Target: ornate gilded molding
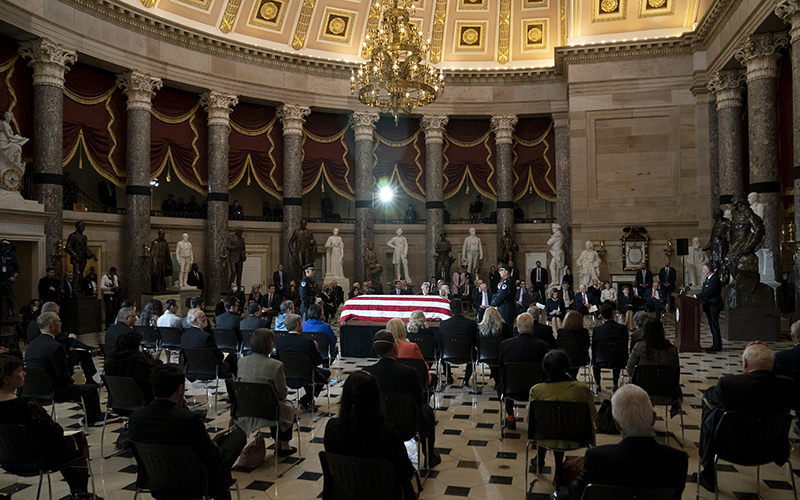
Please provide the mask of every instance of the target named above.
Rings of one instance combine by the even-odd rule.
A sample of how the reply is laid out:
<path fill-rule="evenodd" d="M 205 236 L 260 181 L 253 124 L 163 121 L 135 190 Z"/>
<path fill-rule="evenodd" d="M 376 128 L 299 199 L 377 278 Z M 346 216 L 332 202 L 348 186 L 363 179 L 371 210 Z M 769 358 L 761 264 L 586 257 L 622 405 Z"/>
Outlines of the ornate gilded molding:
<path fill-rule="evenodd" d="M 232 108 L 238 104 L 238 97 L 236 96 L 211 90 L 203 93 L 200 98 L 200 105 L 204 107 L 208 115 L 208 126 L 218 125 L 229 126 L 229 116 L 232 111 Z"/>
<path fill-rule="evenodd" d="M 315 6 L 316 0 L 304 0 L 300 11 L 300 15 L 296 26 L 291 45 L 294 50 L 301 50 L 305 45 L 311 18 Z"/>
<path fill-rule="evenodd" d="M 491 117 L 491 128 L 495 135 L 495 144 L 512 144 L 514 128 L 518 121 L 518 117 L 515 115 L 496 115 Z"/>
<path fill-rule="evenodd" d="M 638 17 L 641 18 L 656 17 L 661 16 L 674 15 L 675 11 L 675 0 L 639 0 L 639 8 Z"/>
<path fill-rule="evenodd" d="M 449 117 L 444 115 L 424 115 L 421 120 L 421 126 L 424 132 L 426 143 L 437 144 L 443 143 L 443 139 L 445 128 L 449 121 Z"/>
<path fill-rule="evenodd" d="M 219 29 L 222 33 L 227 34 L 231 32 L 239 12 L 241 6 L 242 0 L 228 0 L 222 19 L 219 26 Z"/>
<path fill-rule="evenodd" d="M 497 62 L 503 65 L 507 63 L 509 59 L 510 29 L 511 7 L 511 0 L 500 0 L 499 11 L 499 27 L 498 50 Z"/>
<path fill-rule="evenodd" d="M 439 63 L 441 60 L 445 22 L 447 7 L 447 0 L 435 0 L 436 4 L 433 16 L 432 30 L 430 52 L 430 61 L 433 65 Z"/>
<path fill-rule="evenodd" d="M 611 21 L 617 21 L 626 20 L 627 16 L 627 0 L 592 0 L 591 22 L 593 23 Z"/>
<path fill-rule="evenodd" d="M 380 117 L 379 113 L 361 112 L 354 112 L 349 119 L 349 124 L 353 129 L 355 133 L 355 142 L 366 141 L 372 144 L 373 138 L 373 133 L 375 129 L 375 124 L 379 121 Z"/>
<path fill-rule="evenodd" d="M 775 13 L 779 18 L 783 19 L 785 23 L 791 25 L 790 34 L 792 44 L 800 39 L 800 0 L 780 0 L 775 7 Z"/>
<path fill-rule="evenodd" d="M 127 110 L 142 109 L 149 111 L 152 106 L 152 99 L 156 91 L 162 88 L 164 82 L 160 79 L 136 70 L 132 70 L 124 73 L 118 74 L 116 84 L 127 98 Z"/>
<path fill-rule="evenodd" d="M 742 94 L 744 90 L 743 82 L 745 77 L 744 72 L 740 70 L 731 70 L 729 71 L 720 71 L 716 72 L 712 75 L 707 87 L 709 91 L 715 94 L 717 103 L 717 109 L 732 108 L 742 108 L 743 104 L 742 98 Z"/>
<path fill-rule="evenodd" d="M 289 104 L 285 104 L 277 108 L 277 116 L 282 121 L 283 127 L 283 136 L 302 136 L 302 127 L 306 116 L 310 114 L 311 111 L 309 107 Z"/>
<path fill-rule="evenodd" d="M 49 85 L 64 88 L 64 75 L 69 69 L 66 64 L 74 64 L 77 60 L 77 52 L 67 49 L 62 45 L 53 42 L 46 38 L 40 38 L 36 40 L 20 42 L 19 55 L 24 58 L 29 59 L 28 66 L 34 68 L 33 85 Z"/>
<path fill-rule="evenodd" d="M 734 56 L 741 64 L 747 68 L 746 77 L 748 82 L 766 78 L 777 79 L 779 74 L 779 62 L 782 56 L 777 50 L 788 45 L 790 39 L 785 31 L 781 33 L 766 33 L 762 35 L 751 35 L 744 40 L 737 49 Z"/>
<path fill-rule="evenodd" d="M 155 4 L 156 0 L 140 0 L 142 5 L 146 8 L 152 8 Z"/>

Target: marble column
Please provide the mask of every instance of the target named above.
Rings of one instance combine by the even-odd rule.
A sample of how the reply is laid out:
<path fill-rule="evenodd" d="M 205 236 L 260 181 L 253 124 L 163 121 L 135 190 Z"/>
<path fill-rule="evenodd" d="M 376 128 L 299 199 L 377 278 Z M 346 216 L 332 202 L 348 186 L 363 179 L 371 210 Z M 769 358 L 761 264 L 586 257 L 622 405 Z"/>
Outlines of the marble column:
<path fill-rule="evenodd" d="M 305 118 L 311 112 L 310 108 L 297 105 L 285 104 L 278 108 L 277 113 L 282 122 L 283 128 L 284 149 L 283 168 L 284 172 L 283 185 L 283 265 L 290 279 L 296 279 L 299 286 L 303 262 L 299 266 L 295 266 L 287 244 L 295 230 L 299 228 L 302 218 L 302 145 L 303 133 L 302 129 Z"/>
<path fill-rule="evenodd" d="M 215 91 L 208 91 L 201 95 L 200 103 L 206 110 L 208 117 L 208 172 L 207 221 L 207 245 L 206 262 L 208 279 L 205 284 L 208 304 L 216 304 L 218 296 L 228 290 L 230 286 L 227 262 L 219 260 L 225 251 L 225 244 L 228 236 L 229 172 L 229 117 L 233 107 L 238 103 L 238 97 Z"/>
<path fill-rule="evenodd" d="M 426 252 L 425 279 L 436 274 L 434 257 L 436 254 L 435 247 L 440 235 L 444 231 L 443 174 L 443 139 L 446 125 L 450 119 L 446 116 L 422 116 L 421 125 L 425 135 L 426 153 L 425 165 L 426 173 Z M 454 249 L 459 245 L 454 244 Z"/>
<path fill-rule="evenodd" d="M 35 198 L 44 205 L 45 211 L 54 214 L 45 221 L 46 265 L 54 267 L 53 259 L 58 241 L 63 239 L 63 196 L 62 192 L 63 124 L 63 105 L 64 75 L 69 69 L 66 64 L 74 64 L 77 60 L 77 53 L 45 38 L 41 38 L 31 41 L 21 42 L 19 52 L 22 57 L 29 59 L 28 65 L 33 68 L 34 171 L 32 177 Z"/>
<path fill-rule="evenodd" d="M 719 139 L 718 118 L 716 97 L 712 92 L 705 95 L 707 99 L 708 127 L 709 153 L 710 187 L 711 187 L 711 214 L 716 209 L 720 208 L 720 170 L 719 147 Z"/>
<path fill-rule="evenodd" d="M 572 241 L 571 224 L 572 220 L 571 205 L 571 169 L 570 146 L 569 119 L 568 113 L 553 113 L 555 142 L 556 184 L 556 221 L 561 227 L 561 231 L 564 236 L 564 245 L 565 263 L 572 263 Z"/>
<path fill-rule="evenodd" d="M 514 232 L 513 197 L 513 168 L 512 137 L 518 118 L 514 115 L 496 115 L 491 117 L 491 128 L 495 135 L 496 151 L 497 156 L 496 163 L 497 187 L 497 252 L 498 260 L 500 255 L 499 243 L 507 227 L 513 236 Z"/>
<path fill-rule="evenodd" d="M 355 138 L 356 184 L 355 189 L 356 224 L 355 231 L 355 249 L 353 257 L 355 262 L 355 280 L 362 283 L 366 278 L 366 271 L 363 256 L 369 242 L 373 242 L 373 198 L 374 184 L 373 169 L 374 165 L 373 154 L 373 145 L 375 125 L 380 117 L 378 113 L 356 112 L 350 118 L 350 125 L 354 128 Z"/>
<path fill-rule="evenodd" d="M 792 60 L 793 118 L 793 127 L 795 131 L 800 130 L 800 0 L 780 0 L 777 5 L 775 11 L 776 15 L 790 25 L 791 48 L 790 52 Z M 797 240 L 800 227 L 800 181 L 800 144 L 800 133 L 795 132 L 793 140 L 794 152 L 794 208 L 794 239 Z M 795 288 L 795 310 L 800 310 L 800 280 L 796 280 Z M 800 253 L 796 250 L 795 273 L 800 272 Z"/>
<path fill-rule="evenodd" d="M 744 74 L 738 70 L 715 72 L 706 88 L 715 94 L 716 100 L 719 170 L 719 204 L 722 211 L 730 209 L 731 197 L 736 194 L 743 195 L 743 187 L 742 170 L 743 166 L 742 127 L 742 110 L 743 106 L 742 93 L 744 89 L 742 85 Z"/>
<path fill-rule="evenodd" d="M 127 98 L 127 139 L 126 162 L 126 207 L 125 220 L 126 234 L 124 276 L 125 297 L 141 304 L 141 295 L 150 289 L 149 270 L 141 263 L 140 258 L 150 239 L 151 188 L 149 184 L 151 167 L 151 115 L 152 99 L 156 91 L 162 87 L 162 81 L 147 74 L 134 70 L 118 75 L 117 83 Z"/>
<path fill-rule="evenodd" d="M 763 218 L 765 229 L 764 247 L 772 251 L 775 276 L 779 279 L 782 275 L 781 246 L 781 204 L 780 197 L 781 189 L 778 152 L 779 146 L 778 125 L 777 86 L 782 55 L 778 51 L 790 43 L 787 33 L 767 33 L 762 35 L 752 35 L 743 42 L 735 53 L 735 57 L 746 67 L 748 119 L 750 192 L 760 193 L 760 200 L 764 205 L 764 214 Z"/>

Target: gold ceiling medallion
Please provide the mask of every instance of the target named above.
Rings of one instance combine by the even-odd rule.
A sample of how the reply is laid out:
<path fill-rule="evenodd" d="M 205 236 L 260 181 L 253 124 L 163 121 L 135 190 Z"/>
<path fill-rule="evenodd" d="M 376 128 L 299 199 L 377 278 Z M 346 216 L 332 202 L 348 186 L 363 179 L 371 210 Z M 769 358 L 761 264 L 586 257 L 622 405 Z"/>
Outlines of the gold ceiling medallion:
<path fill-rule="evenodd" d="M 525 20 L 522 24 L 524 36 L 522 39 L 522 50 L 525 51 L 540 50 L 547 49 L 548 45 L 548 19 L 534 19 L 532 20 Z"/>
<path fill-rule="evenodd" d="M 522 5 L 522 9 L 530 9 L 545 8 L 549 7 L 549 0 L 523 0 Z"/>
<path fill-rule="evenodd" d="M 204 11 L 208 11 L 212 3 L 212 0 L 171 0 L 175 3 L 181 3 Z"/>
<path fill-rule="evenodd" d="M 455 41 L 453 52 L 486 52 L 486 35 L 488 26 L 486 22 L 462 21 L 457 21 L 455 27 L 457 36 L 454 41 Z"/>
<path fill-rule="evenodd" d="M 327 7 L 324 12 L 318 37 L 318 41 L 324 41 L 351 45 L 352 29 L 355 23 L 356 13 Z"/>
<path fill-rule="evenodd" d="M 537 43 L 541 41 L 543 37 L 543 33 L 541 29 L 537 27 L 531 27 L 527 34 L 528 41 L 533 43 Z"/>
<path fill-rule="evenodd" d="M 458 0 L 457 9 L 459 11 L 473 11 L 477 10 L 482 11 L 488 10 L 489 6 L 488 4 L 488 0 Z"/>
<path fill-rule="evenodd" d="M 592 22 L 618 21 L 627 19 L 627 0 L 592 0 Z M 639 0 L 642 2 L 646 2 L 649 0 Z"/>
<path fill-rule="evenodd" d="M 639 18 L 655 17 L 660 16 L 667 16 L 674 15 L 676 6 L 675 7 L 676 0 L 639 0 L 639 10 L 638 14 Z"/>
<path fill-rule="evenodd" d="M 462 42 L 468 45 L 472 45 L 476 44 L 479 40 L 479 34 L 477 30 L 473 28 L 469 28 L 462 31 Z"/>
<path fill-rule="evenodd" d="M 430 41 L 424 40 L 422 32 L 414 28 L 410 21 L 415 9 L 411 5 L 410 0 L 381 0 L 381 20 L 375 29 L 367 33 L 363 46 L 369 54 L 371 58 L 351 73 L 351 93 L 357 95 L 360 102 L 379 109 L 381 112 L 393 114 L 397 125 L 399 112 L 411 113 L 414 108 L 424 106 L 434 102 L 444 87 L 444 76 L 442 70 L 437 71 L 426 62 L 430 48 Z"/>
<path fill-rule="evenodd" d="M 614 13 L 618 12 L 619 4 L 618 0 L 601 0 L 601 8 L 604 13 Z"/>
<path fill-rule="evenodd" d="M 659 8 L 663 7 L 666 3 L 666 0 L 649 0 L 648 3 L 649 7 L 655 8 Z"/>
<path fill-rule="evenodd" d="M 249 25 L 276 31 L 282 31 L 284 20 L 286 12 L 286 0 L 255 0 L 249 20 Z"/>

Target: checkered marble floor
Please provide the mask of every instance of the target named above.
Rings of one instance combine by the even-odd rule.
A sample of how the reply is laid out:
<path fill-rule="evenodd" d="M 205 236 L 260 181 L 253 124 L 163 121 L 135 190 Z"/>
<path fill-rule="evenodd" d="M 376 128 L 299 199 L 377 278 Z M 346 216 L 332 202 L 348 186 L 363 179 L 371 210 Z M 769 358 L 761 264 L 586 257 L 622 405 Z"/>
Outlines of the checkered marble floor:
<path fill-rule="evenodd" d="M 436 444 L 444 460 L 430 474 L 421 495 L 422 499 L 465 497 L 476 500 L 489 499 L 524 498 L 525 485 L 524 468 L 526 425 L 519 421 L 516 432 L 508 432 L 504 440 L 500 440 L 500 405 L 485 366 L 486 384 L 481 395 L 460 387 L 460 380 L 435 395 L 437 422 Z M 270 451 L 260 467 L 251 472 L 233 471 L 243 499 L 306 499 L 321 498 L 323 482 L 318 452 L 323 450 L 324 429 L 329 416 L 337 411 L 342 382 L 352 372 L 374 363 L 375 359 L 342 358 L 340 368 L 334 364 L 330 409 L 324 391 L 317 400 L 321 410 L 315 415 L 300 413 L 301 431 L 298 443 L 296 433 L 292 445 L 300 448 L 302 455 L 280 459 L 278 474 L 274 472 L 273 456 Z M 695 485 L 691 480 L 691 472 L 697 471 L 701 391 L 714 384 L 721 375 L 742 372 L 741 354 L 746 342 L 725 342 L 722 353 L 681 353 L 685 443 L 683 448 L 689 455 L 689 475 L 682 499 L 695 498 Z M 129 454 L 103 460 L 100 451 L 100 428 L 90 428 L 88 437 L 91 448 L 92 464 L 98 494 L 107 499 L 131 499 L 135 488 L 136 464 Z M 756 499 L 756 468 L 723 465 L 720 472 L 721 498 Z M 766 500 L 792 498 L 791 481 L 786 468 L 770 465 L 761 468 L 761 495 Z M 2 473 L 0 477 L 0 493 L 14 492 L 13 499 L 35 499 L 35 480 Z M 534 486 L 528 499 L 545 500 L 552 494 L 552 454 L 548 454 L 543 476 Z M 221 386 L 219 396 L 219 416 L 210 412 L 206 423 L 212 436 L 229 426 L 229 412 Z M 57 420 L 66 428 L 78 428 L 79 406 L 72 404 L 58 404 Z M 194 407 L 204 407 L 207 402 L 205 388 L 200 384 L 187 384 L 187 401 Z M 679 448 L 680 444 L 673 438 L 666 439 L 664 408 L 656 408 L 659 416 L 654 430 L 660 441 Z M 59 474 L 53 474 L 53 498 L 67 498 L 68 490 Z M 122 424 L 114 423 L 106 430 L 106 453 L 110 452 Z M 610 374 L 606 369 L 602 392 L 596 396 L 596 405 L 611 397 Z M 597 434 L 597 445 L 619 442 L 620 436 Z M 666 315 L 665 324 L 669 338 L 674 339 L 674 316 Z M 680 417 L 669 421 L 669 431 L 680 437 Z M 97 345 L 102 334 L 86 334 L 82 340 L 91 345 Z M 702 324 L 702 344 L 707 347 L 711 344 L 709 329 Z M 773 351 L 791 347 L 788 341 L 771 343 Z M 416 464 L 416 445 L 406 443 L 412 459 Z M 800 451 L 792 450 L 792 460 L 800 467 Z M 524 419 L 524 404 L 518 404 L 517 421 Z M 701 497 L 708 499 L 714 496 L 701 488 Z M 454 376 L 463 376 L 463 368 L 454 370 Z M 797 435 L 791 434 L 794 446 L 800 442 Z M 98 368 L 102 370 L 102 358 L 95 358 Z M 101 397 L 104 402 L 107 396 L 104 390 Z"/>

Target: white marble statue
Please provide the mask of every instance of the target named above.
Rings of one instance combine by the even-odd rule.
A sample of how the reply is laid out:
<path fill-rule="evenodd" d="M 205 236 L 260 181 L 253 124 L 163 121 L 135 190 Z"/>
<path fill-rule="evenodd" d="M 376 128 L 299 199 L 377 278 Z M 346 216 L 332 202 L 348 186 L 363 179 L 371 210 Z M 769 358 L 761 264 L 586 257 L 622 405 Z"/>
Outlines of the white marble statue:
<path fill-rule="evenodd" d="M 757 215 L 763 220 L 764 214 L 764 204 L 760 202 L 759 194 L 755 192 L 751 192 L 748 196 L 748 200 L 750 207 L 754 212 Z"/>
<path fill-rule="evenodd" d="M 591 241 L 587 241 L 585 245 L 585 250 L 582 252 L 577 261 L 577 265 L 579 273 L 579 284 L 590 284 L 595 279 L 599 279 L 599 269 L 601 262 L 599 255 L 593 248 L 593 245 Z"/>
<path fill-rule="evenodd" d="M 396 236 L 387 242 L 387 245 L 393 249 L 393 263 L 395 267 L 395 277 L 398 281 L 403 276 L 409 282 L 411 282 L 408 270 L 408 263 L 407 259 L 408 249 L 408 243 L 406 237 L 402 236 L 403 232 L 399 227 L 396 232 Z M 403 273 L 401 273 L 401 265 L 402 263 Z"/>
<path fill-rule="evenodd" d="M 469 235 L 464 240 L 462 247 L 462 257 L 467 265 L 467 269 L 471 272 L 477 267 L 478 267 L 479 261 L 483 259 L 483 252 L 481 239 L 476 236 L 476 232 L 474 228 L 469 228 Z"/>
<path fill-rule="evenodd" d="M 28 139 L 14 133 L 11 123 L 13 119 L 13 113 L 9 111 L 5 113 L 4 120 L 0 121 L 0 151 L 10 162 L 14 167 L 24 171 L 25 165 L 21 158 L 22 146 L 28 142 Z"/>
<path fill-rule="evenodd" d="M 327 240 L 325 244 L 326 254 L 327 269 L 325 274 L 336 277 L 344 277 L 343 266 L 342 264 L 344 252 L 344 246 L 342 238 L 339 235 L 339 229 L 334 227 L 333 234 Z"/>
<path fill-rule="evenodd" d="M 683 282 L 684 286 L 695 285 L 700 285 L 705 281 L 705 277 L 702 273 L 702 268 L 703 264 L 708 258 L 706 253 L 701 248 L 700 240 L 697 236 L 692 239 L 692 245 L 684 259 L 684 275 Z"/>
<path fill-rule="evenodd" d="M 175 254 L 179 265 L 180 270 L 178 282 L 176 283 L 176 287 L 183 287 L 187 286 L 187 278 L 192 264 L 194 260 L 192 243 L 189 240 L 189 236 L 187 233 L 183 233 L 181 241 L 177 242 Z"/>
<path fill-rule="evenodd" d="M 565 256 L 562 248 L 564 239 L 560 224 L 553 224 L 552 229 L 552 235 L 546 244 L 550 246 L 550 253 L 552 257 L 549 268 L 551 280 L 550 287 L 556 287 L 560 288 L 560 282 L 563 272 Z"/>

